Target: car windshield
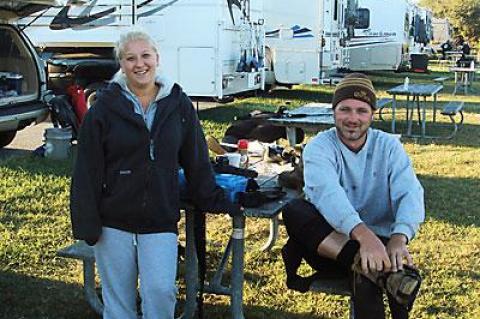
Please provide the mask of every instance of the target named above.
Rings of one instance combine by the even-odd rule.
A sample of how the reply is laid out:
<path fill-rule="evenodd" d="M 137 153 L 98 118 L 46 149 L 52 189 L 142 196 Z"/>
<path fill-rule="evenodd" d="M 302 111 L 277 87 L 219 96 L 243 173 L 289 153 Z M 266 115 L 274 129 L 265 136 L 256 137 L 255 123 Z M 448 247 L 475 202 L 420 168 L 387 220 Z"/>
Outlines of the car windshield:
<path fill-rule="evenodd" d="M 38 93 L 38 76 L 34 58 L 28 48 L 24 40 L 20 35 L 18 31 L 9 25 L 0 26 L 0 58 L 0 98 L 4 98 L 34 94 Z"/>

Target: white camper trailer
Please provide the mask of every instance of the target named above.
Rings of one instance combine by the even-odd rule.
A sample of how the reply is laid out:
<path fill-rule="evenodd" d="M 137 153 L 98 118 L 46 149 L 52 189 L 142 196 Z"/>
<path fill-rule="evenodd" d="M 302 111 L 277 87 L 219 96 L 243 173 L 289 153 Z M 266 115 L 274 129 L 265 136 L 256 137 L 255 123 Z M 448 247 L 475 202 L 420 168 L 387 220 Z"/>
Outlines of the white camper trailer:
<path fill-rule="evenodd" d="M 406 0 L 358 0 L 358 5 L 354 30 L 353 35 L 348 41 L 343 64 L 345 68 L 356 71 L 379 70 L 397 70 L 408 61 L 408 56 L 407 51 L 409 40 L 409 17 L 408 4 Z"/>
<path fill-rule="evenodd" d="M 344 0 L 326 0 L 322 1 L 298 0 L 294 2 L 285 0 L 264 0 L 266 62 L 267 84 L 279 83 L 284 84 L 319 84 L 323 78 L 327 77 L 339 67 L 341 59 L 341 53 L 340 40 L 342 36 L 344 13 Z"/>
<path fill-rule="evenodd" d="M 411 54 L 414 53 L 414 54 L 423 52 L 425 48 L 429 45 L 433 38 L 432 13 L 429 9 L 424 8 L 420 7 L 415 4 L 411 4 L 409 9 L 410 21 L 410 26 L 409 30 L 410 38 L 409 50 Z"/>
<path fill-rule="evenodd" d="M 447 41 L 448 40 L 452 40 L 453 36 L 453 29 L 447 18 L 437 18 L 433 17 L 432 19 L 432 23 L 433 35 L 432 43 L 439 45 Z"/>
<path fill-rule="evenodd" d="M 448 40 L 452 40 L 453 36 L 453 29 L 450 23 L 447 18 L 437 18 L 433 17 L 432 20 L 432 24 L 433 36 L 432 43 L 439 45 L 447 41 Z"/>
<path fill-rule="evenodd" d="M 264 83 L 263 61 L 264 35 L 262 15 L 263 5 L 262 0 L 85 0 L 81 1 L 71 0 L 66 6 L 51 8 L 39 14 L 32 15 L 19 21 L 25 25 L 25 30 L 36 46 L 47 52 L 94 53 L 94 59 L 99 58 L 101 66 L 106 66 L 104 58 L 112 58 L 112 49 L 121 32 L 134 24 L 149 32 L 159 45 L 161 57 L 161 67 L 166 74 L 182 85 L 189 96 L 224 97 L 262 88 Z M 94 82 L 98 82 L 98 61 L 92 61 L 92 56 L 87 57 L 80 69 L 90 68 L 92 72 L 82 72 L 82 74 L 97 73 L 96 76 L 84 76 L 76 82 L 88 87 L 96 87 Z M 59 62 L 65 66 L 76 65 L 69 54 Z M 110 76 L 112 72 L 104 72 Z"/>

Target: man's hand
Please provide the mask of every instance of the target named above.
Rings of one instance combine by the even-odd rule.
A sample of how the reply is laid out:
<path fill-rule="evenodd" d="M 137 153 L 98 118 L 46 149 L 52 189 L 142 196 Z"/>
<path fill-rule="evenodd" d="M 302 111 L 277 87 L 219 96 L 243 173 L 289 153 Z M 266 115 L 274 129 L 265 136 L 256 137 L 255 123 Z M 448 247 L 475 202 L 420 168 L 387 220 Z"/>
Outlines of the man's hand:
<path fill-rule="evenodd" d="M 392 266 L 392 271 L 395 272 L 403 269 L 403 260 L 406 259 L 408 265 L 413 267 L 413 259 L 408 250 L 406 245 L 407 241 L 407 237 L 403 234 L 393 234 L 390 239 L 387 245 L 387 252 L 390 258 Z"/>
<path fill-rule="evenodd" d="M 385 247 L 381 241 L 365 224 L 361 223 L 354 228 L 351 233 L 351 237 L 360 243 L 360 254 L 362 271 L 366 274 L 370 271 L 383 271 L 387 272 L 390 271 L 391 263 Z"/>

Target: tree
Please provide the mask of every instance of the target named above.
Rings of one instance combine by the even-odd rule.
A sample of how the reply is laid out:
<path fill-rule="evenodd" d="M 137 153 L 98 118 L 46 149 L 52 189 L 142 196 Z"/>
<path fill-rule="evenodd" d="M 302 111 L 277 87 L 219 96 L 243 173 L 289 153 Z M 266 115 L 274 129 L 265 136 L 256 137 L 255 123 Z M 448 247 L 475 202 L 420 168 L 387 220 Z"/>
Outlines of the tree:
<path fill-rule="evenodd" d="M 448 18 L 454 29 L 458 34 L 462 34 L 471 41 L 478 43 L 480 40 L 480 0 L 445 0 L 441 1 L 435 0 L 421 0 L 420 5 L 431 9 L 435 17 L 444 18 Z"/>

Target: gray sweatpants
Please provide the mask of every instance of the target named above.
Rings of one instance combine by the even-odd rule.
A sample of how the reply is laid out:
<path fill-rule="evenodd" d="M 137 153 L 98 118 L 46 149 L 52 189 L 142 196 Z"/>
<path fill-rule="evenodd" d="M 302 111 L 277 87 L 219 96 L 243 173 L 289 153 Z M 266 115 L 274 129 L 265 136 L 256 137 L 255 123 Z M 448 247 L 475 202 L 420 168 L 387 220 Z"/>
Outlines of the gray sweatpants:
<path fill-rule="evenodd" d="M 137 283 L 139 278 L 140 293 L 142 304 L 143 319 L 170 319 L 174 318 L 177 289 L 175 283 L 177 264 L 177 235 L 173 233 L 135 234 L 111 228 L 103 227 L 101 237 L 94 247 L 96 261 L 102 285 L 102 293 L 104 306 L 103 319 L 138 319 L 136 302 L 137 292 Z"/>

